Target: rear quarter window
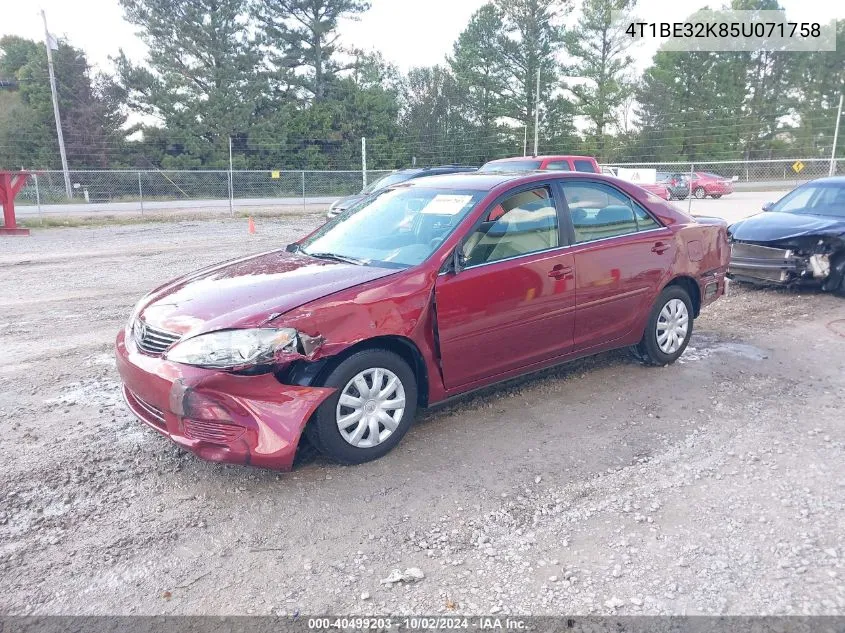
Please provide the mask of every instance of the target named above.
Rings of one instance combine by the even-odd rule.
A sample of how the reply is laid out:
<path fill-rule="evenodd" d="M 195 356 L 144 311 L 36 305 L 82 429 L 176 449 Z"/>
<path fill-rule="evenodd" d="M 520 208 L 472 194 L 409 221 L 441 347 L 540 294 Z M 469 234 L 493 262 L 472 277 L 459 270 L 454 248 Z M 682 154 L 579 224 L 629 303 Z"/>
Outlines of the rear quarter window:
<path fill-rule="evenodd" d="M 546 164 L 545 169 L 547 170 L 572 171 L 568 161 L 551 161 Z"/>
<path fill-rule="evenodd" d="M 599 173 L 592 161 L 584 160 L 574 160 L 575 171 L 593 173 Z"/>

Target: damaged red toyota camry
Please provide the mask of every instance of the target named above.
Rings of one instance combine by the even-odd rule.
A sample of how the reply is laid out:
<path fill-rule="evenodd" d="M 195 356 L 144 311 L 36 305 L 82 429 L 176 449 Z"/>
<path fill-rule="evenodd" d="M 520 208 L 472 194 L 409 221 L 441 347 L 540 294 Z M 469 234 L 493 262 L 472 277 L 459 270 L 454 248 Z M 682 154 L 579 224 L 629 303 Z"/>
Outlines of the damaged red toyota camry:
<path fill-rule="evenodd" d="M 634 185 L 595 173 L 476 174 L 429 177 L 384 190 L 360 202 L 301 240 L 284 248 L 207 268 L 164 284 L 141 300 L 115 344 L 126 403 L 141 421 L 204 459 L 280 469 L 291 468 L 302 433 L 324 454 L 346 464 L 360 463 L 383 456 L 399 442 L 413 422 L 417 409 L 492 383 L 605 350 L 630 346 L 645 364 L 671 364 L 684 352 L 700 309 L 723 294 L 729 251 L 724 222 L 695 220 Z"/>

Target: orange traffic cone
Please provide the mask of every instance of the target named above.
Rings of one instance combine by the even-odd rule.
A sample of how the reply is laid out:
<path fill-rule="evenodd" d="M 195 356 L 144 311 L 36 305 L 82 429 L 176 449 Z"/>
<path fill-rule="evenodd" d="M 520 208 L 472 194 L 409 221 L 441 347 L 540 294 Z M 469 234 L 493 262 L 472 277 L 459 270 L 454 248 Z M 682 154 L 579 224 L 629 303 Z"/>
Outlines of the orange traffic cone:
<path fill-rule="evenodd" d="M 248 233 L 250 234 L 254 234 L 256 233 L 255 224 L 253 218 L 250 216 L 248 220 Z"/>

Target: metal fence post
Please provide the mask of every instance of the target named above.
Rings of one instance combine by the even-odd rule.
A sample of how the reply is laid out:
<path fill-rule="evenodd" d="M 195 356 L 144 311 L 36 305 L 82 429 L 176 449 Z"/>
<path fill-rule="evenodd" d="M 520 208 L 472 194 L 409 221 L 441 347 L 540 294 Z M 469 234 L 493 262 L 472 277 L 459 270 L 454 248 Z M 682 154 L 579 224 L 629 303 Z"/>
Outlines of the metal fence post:
<path fill-rule="evenodd" d="M 362 148 L 362 179 L 363 185 L 362 189 L 365 189 L 367 186 L 367 161 L 366 150 L 367 152 L 366 143 L 366 137 L 362 136 L 361 140 Z"/>
<path fill-rule="evenodd" d="M 228 178 L 229 200 L 230 215 L 234 216 L 233 195 L 233 173 L 232 150 L 232 140 L 231 136 L 228 137 L 229 153 L 229 171 Z"/>
<path fill-rule="evenodd" d="M 843 100 L 843 95 L 841 92 L 837 112 L 837 116 L 833 141 L 829 170 L 829 176 L 834 176 L 836 169 L 836 148 L 838 141 L 840 122 L 842 114 Z"/>
<path fill-rule="evenodd" d="M 140 203 L 140 211 L 143 216 L 144 210 L 143 195 L 141 175 L 140 171 L 137 172 L 138 182 L 138 187 Z"/>
<path fill-rule="evenodd" d="M 306 179 L 305 170 L 302 170 L 301 176 L 302 178 L 302 191 L 303 211 L 307 211 L 306 194 Z"/>
<path fill-rule="evenodd" d="M 688 208 L 688 212 L 691 216 L 691 208 L 693 196 L 693 185 L 694 167 L 694 163 L 691 163 L 690 166 L 689 187 Z"/>
<path fill-rule="evenodd" d="M 35 171 L 33 174 L 35 189 L 37 208 L 39 218 L 39 222 L 43 225 L 43 218 L 41 205 L 39 183 L 38 179 L 38 175 Z"/>

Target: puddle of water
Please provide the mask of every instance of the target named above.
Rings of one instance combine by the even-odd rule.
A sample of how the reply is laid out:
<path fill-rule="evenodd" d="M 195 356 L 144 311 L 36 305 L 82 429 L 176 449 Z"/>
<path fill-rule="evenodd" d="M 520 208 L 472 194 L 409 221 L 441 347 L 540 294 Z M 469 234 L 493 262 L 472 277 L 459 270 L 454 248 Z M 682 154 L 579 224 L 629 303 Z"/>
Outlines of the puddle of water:
<path fill-rule="evenodd" d="M 719 341 L 705 337 L 700 337 L 696 340 L 697 346 L 689 345 L 682 356 L 677 362 L 681 364 L 705 359 L 714 354 L 726 354 L 735 356 L 749 360 L 759 361 L 764 360 L 769 358 L 769 352 L 755 346 L 743 343 L 725 342 Z"/>

